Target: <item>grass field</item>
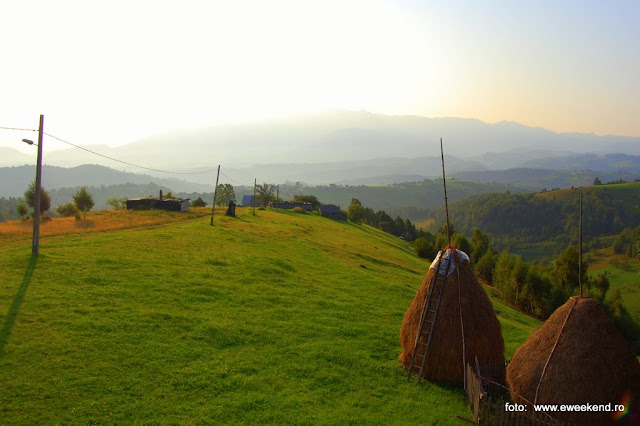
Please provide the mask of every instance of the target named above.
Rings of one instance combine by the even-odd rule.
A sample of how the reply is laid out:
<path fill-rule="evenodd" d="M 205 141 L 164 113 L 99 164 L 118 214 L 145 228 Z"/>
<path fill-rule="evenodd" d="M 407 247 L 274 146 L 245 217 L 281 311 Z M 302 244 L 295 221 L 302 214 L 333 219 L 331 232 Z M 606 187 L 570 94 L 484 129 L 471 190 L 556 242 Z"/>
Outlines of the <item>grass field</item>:
<path fill-rule="evenodd" d="M 457 415 L 470 417 L 462 389 L 406 380 L 406 373 L 397 359 L 400 349 L 398 338 L 403 316 L 426 272 L 429 263 L 415 256 L 409 244 L 373 228 L 287 212 L 259 211 L 257 217 L 239 208 L 239 218 L 216 216 L 216 225 L 211 227 L 205 211 L 185 215 L 160 212 L 100 212 L 88 216 L 94 227 L 76 228 L 57 218 L 45 225 L 38 260 L 30 258 L 30 234 L 10 230 L 16 223 L 0 227 L 0 423 L 341 423 L 408 423 L 453 424 Z M 492 299 L 501 319 L 508 357 L 540 323 Z M 122 225 L 108 227 L 105 223 L 118 222 Z"/>
<path fill-rule="evenodd" d="M 615 255 L 610 247 L 606 249 L 602 249 L 590 254 L 591 260 L 588 271 L 591 275 L 607 271 L 611 285 L 608 294 L 612 292 L 619 288 L 625 307 L 636 321 L 640 324 L 640 261 L 628 257 L 624 255 Z"/>

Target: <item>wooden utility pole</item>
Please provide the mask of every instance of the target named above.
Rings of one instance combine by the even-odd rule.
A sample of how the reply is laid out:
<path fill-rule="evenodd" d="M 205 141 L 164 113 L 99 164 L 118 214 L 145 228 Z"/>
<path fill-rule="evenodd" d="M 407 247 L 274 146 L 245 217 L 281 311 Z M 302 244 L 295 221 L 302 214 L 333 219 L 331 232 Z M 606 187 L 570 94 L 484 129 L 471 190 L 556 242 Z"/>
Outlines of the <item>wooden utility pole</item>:
<path fill-rule="evenodd" d="M 257 178 L 254 178 L 254 188 L 252 204 L 253 204 L 253 214 L 255 217 L 255 210 L 256 198 L 256 194 Z"/>
<path fill-rule="evenodd" d="M 442 165 L 442 170 L 444 190 L 444 196 L 446 216 L 446 225 L 448 245 L 451 245 L 450 234 L 449 218 L 448 207 L 448 200 L 446 186 L 446 181 L 445 170 L 443 150 L 443 145 L 442 138 L 440 138 L 441 151 Z"/>
<path fill-rule="evenodd" d="M 220 166 L 219 164 L 217 171 L 217 175 L 215 187 L 214 191 L 213 202 L 210 226 L 213 226 L 214 222 L 215 209 L 216 205 L 217 197 L 217 191 L 219 179 L 220 170 Z"/>
<path fill-rule="evenodd" d="M 37 158 L 36 181 L 35 185 L 34 202 L 33 236 L 32 245 L 32 255 L 36 257 L 39 253 L 39 239 L 40 217 L 41 193 L 42 156 L 43 134 L 43 128 L 44 116 L 40 114 L 39 130 L 38 141 Z"/>
<path fill-rule="evenodd" d="M 580 193 L 580 201 L 579 230 L 579 277 L 580 297 L 583 297 L 582 274 L 582 254 L 583 232 L 583 213 L 582 194 L 582 190 Z"/>
<path fill-rule="evenodd" d="M 279 210 L 279 185 L 277 185 L 277 189 L 276 204 L 276 209 Z"/>

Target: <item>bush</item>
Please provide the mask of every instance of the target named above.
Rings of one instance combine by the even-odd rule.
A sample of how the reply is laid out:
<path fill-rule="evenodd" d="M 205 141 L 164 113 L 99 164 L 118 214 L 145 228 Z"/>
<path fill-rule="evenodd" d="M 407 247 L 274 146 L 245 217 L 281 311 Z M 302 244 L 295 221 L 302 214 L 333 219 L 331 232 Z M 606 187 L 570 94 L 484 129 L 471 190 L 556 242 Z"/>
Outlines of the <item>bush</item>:
<path fill-rule="evenodd" d="M 85 186 L 83 186 L 73 195 L 73 199 L 76 206 L 78 210 L 84 213 L 84 218 L 86 218 L 86 213 L 92 209 L 95 204 L 93 200 L 92 196 L 87 190 Z"/>
<path fill-rule="evenodd" d="M 207 203 L 200 197 L 198 197 L 198 198 L 190 202 L 191 207 L 206 207 Z"/>
<path fill-rule="evenodd" d="M 117 210 L 121 210 L 126 209 L 126 204 L 127 198 L 111 198 L 106 201 L 106 204 L 111 206 L 115 209 Z"/>
<path fill-rule="evenodd" d="M 437 252 L 434 245 L 425 238 L 423 237 L 418 237 L 414 242 L 415 251 L 419 257 L 429 259 L 435 258 Z"/>
<path fill-rule="evenodd" d="M 60 215 L 64 217 L 68 217 L 76 215 L 78 213 L 78 209 L 76 208 L 75 204 L 71 203 L 66 203 L 68 204 L 60 205 L 56 208 L 56 212 Z"/>

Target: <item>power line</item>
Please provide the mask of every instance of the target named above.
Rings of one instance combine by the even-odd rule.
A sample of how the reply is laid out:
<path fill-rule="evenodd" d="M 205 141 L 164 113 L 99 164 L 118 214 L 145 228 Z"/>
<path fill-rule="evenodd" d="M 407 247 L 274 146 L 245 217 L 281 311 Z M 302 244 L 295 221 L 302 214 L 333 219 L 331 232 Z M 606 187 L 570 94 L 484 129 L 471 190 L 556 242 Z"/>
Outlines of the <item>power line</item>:
<path fill-rule="evenodd" d="M 221 171 L 220 174 L 227 178 L 229 180 L 236 183 L 236 184 L 244 186 L 249 186 L 251 185 L 246 185 L 236 180 L 231 178 L 225 174 Z"/>
<path fill-rule="evenodd" d="M 114 161 L 131 166 L 147 170 L 171 174 L 177 174 L 190 175 L 212 173 L 217 170 L 210 170 L 199 172 L 179 172 L 169 171 L 151 168 L 131 163 L 111 157 L 98 153 L 78 145 L 72 143 L 67 141 L 45 132 L 42 132 L 46 135 L 52 138 L 64 143 L 99 156 Z"/>
<path fill-rule="evenodd" d="M 36 132 L 39 130 L 35 129 L 20 128 L 6 127 L 0 127 L 0 129 L 7 130 L 25 131 L 32 131 Z"/>

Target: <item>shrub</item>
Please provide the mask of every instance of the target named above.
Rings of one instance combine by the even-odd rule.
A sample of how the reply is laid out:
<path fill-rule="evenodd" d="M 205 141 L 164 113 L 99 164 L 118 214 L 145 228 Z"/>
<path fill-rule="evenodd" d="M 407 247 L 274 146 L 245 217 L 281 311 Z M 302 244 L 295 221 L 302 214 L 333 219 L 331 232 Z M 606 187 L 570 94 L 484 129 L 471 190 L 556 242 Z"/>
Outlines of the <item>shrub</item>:
<path fill-rule="evenodd" d="M 111 198 L 106 201 L 106 204 L 111 206 L 115 209 L 117 210 L 121 210 L 126 208 L 126 204 L 127 198 Z"/>
<path fill-rule="evenodd" d="M 415 250 L 418 256 L 424 258 L 429 259 L 433 258 L 438 254 L 434 246 L 430 241 L 423 237 L 418 237 L 414 242 Z"/>
<path fill-rule="evenodd" d="M 85 186 L 83 186 L 73 195 L 73 199 L 76 206 L 78 210 L 84 213 L 84 217 L 86 218 L 86 213 L 92 209 L 95 204 L 93 200 L 92 196 L 87 190 Z"/>
<path fill-rule="evenodd" d="M 200 197 L 198 197 L 198 198 L 190 202 L 191 207 L 204 207 L 208 204 Z"/>
<path fill-rule="evenodd" d="M 62 216 L 64 217 L 68 217 L 76 215 L 78 213 L 78 209 L 76 208 L 75 204 L 71 203 L 66 203 L 68 204 L 59 205 L 56 209 L 57 213 Z"/>

